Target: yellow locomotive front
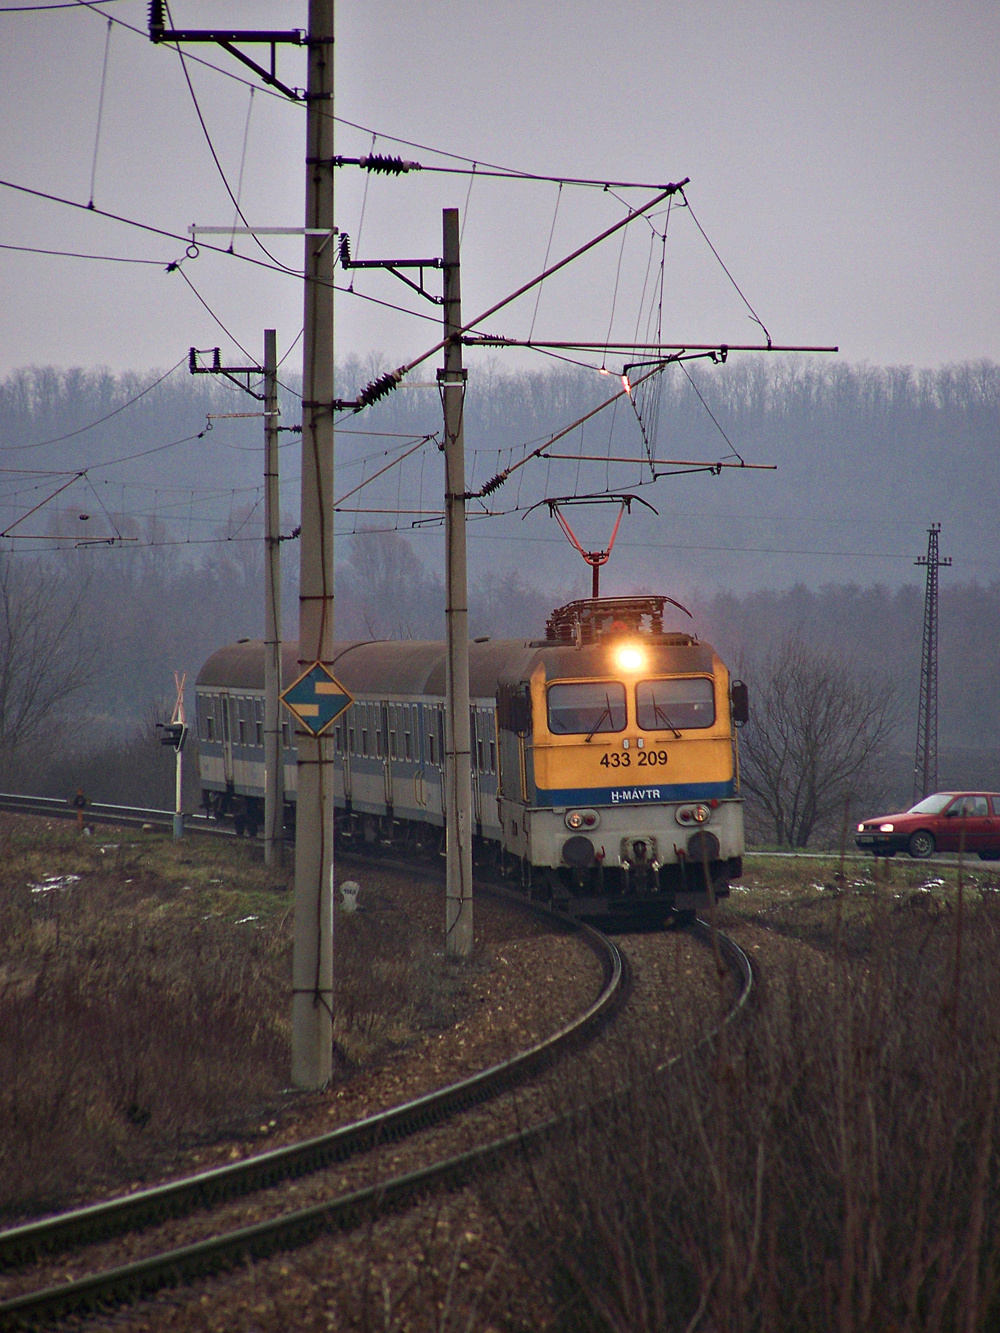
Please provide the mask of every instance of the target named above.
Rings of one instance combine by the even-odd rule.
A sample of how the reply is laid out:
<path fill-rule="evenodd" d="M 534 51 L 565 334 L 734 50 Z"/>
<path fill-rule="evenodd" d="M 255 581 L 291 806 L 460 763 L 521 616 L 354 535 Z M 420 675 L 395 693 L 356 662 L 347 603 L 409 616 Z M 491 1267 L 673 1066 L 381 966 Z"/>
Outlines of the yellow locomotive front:
<path fill-rule="evenodd" d="M 641 906 L 688 911 L 705 906 L 710 888 L 717 896 L 728 892 L 729 878 L 740 873 L 743 850 L 743 816 L 739 788 L 736 723 L 745 717 L 745 689 L 731 685 L 729 672 L 712 647 L 687 634 L 662 631 L 663 597 L 591 599 L 559 609 L 549 621 L 548 635 L 519 683 L 510 682 L 498 713 L 502 748 L 504 729 L 518 737 L 519 800 L 500 799 L 506 840 L 558 902 L 579 915 L 632 911 Z"/>

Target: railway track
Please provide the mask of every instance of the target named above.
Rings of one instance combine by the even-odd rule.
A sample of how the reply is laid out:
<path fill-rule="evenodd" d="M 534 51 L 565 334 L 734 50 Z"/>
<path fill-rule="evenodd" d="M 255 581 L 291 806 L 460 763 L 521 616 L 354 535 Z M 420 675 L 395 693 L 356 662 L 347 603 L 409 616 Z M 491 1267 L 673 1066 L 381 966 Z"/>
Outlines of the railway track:
<path fill-rule="evenodd" d="M 171 830 L 174 812 L 94 802 L 87 807 L 87 817 L 103 823 L 137 827 L 148 825 Z M 76 819 L 76 811 L 59 798 L 40 797 L 0 792 L 0 810 L 62 818 Z M 762 851 L 748 850 L 743 853 L 744 860 L 771 858 L 791 860 L 837 860 L 871 862 L 871 853 L 856 851 L 837 852 L 783 851 Z M 185 832 L 235 837 L 233 830 L 199 813 L 184 815 Z M 936 854 L 927 860 L 933 865 L 959 868 L 959 860 Z M 978 864 L 970 855 L 961 865 Z"/>
<path fill-rule="evenodd" d="M 180 1180 L 0 1233 L 0 1269 L 50 1262 L 56 1255 L 143 1230 L 331 1167 L 410 1138 L 518 1086 L 605 1025 L 625 1001 L 628 989 L 628 969 L 614 941 L 583 925 L 580 931 L 601 962 L 604 981 L 599 995 L 583 1013 L 552 1036 L 504 1062 L 443 1089 L 327 1134 Z M 472 1149 L 302 1207 L 184 1245 L 167 1247 L 127 1264 L 114 1265 L 45 1286 L 0 1300 L 0 1329 L 46 1324 L 70 1313 L 91 1311 L 122 1304 L 170 1286 L 302 1245 L 321 1234 L 351 1228 L 379 1213 L 403 1209 L 428 1192 L 459 1186 L 571 1129 L 573 1117 L 593 1109 L 587 1105 L 568 1116 L 560 1115 L 494 1138 Z M 737 998 L 723 1022 L 729 1022 L 745 1008 L 753 982 L 749 960 L 735 944 L 699 923 L 692 931 L 715 949 L 738 980 Z M 103 807 L 119 822 L 170 822 L 171 814 L 118 807 Z M 35 813 L 73 813 L 57 802 L 39 803 L 23 797 L 12 807 L 0 796 L 0 806 Z M 75 1255 L 74 1268 L 87 1268 L 86 1256 Z M 517 901 L 544 918 L 547 911 Z"/>
<path fill-rule="evenodd" d="M 158 828 L 171 829 L 174 815 L 171 811 L 126 806 L 107 803 L 93 802 L 86 807 L 85 818 L 97 822 L 128 827 L 152 826 Z M 0 792 L 0 810 L 56 818 L 76 819 L 78 813 L 62 799 Z M 236 836 L 232 831 L 200 814 L 184 814 L 185 830 L 189 832 L 205 832 L 223 836 Z"/>

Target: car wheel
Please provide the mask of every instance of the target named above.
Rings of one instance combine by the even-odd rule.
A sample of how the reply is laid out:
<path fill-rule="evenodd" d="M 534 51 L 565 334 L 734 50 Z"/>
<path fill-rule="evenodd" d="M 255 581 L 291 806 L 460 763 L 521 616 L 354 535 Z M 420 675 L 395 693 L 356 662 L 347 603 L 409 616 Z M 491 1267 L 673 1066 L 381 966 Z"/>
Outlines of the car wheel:
<path fill-rule="evenodd" d="M 932 834 L 926 830 L 918 830 L 909 838 L 908 850 L 911 857 L 918 859 L 925 859 L 931 856 L 935 849 L 935 840 Z"/>

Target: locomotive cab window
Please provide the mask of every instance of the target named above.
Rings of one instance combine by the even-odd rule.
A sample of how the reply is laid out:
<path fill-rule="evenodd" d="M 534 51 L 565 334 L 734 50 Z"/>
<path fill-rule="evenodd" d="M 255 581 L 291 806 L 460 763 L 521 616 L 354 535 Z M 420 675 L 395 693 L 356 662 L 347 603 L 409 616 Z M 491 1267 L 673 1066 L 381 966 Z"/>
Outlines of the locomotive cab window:
<path fill-rule="evenodd" d="M 625 687 L 620 681 L 577 682 L 550 685 L 547 696 L 549 731 L 554 734 L 579 734 L 590 735 L 601 732 L 620 732 L 626 727 L 626 704 Z"/>
<path fill-rule="evenodd" d="M 637 717 L 638 727 L 648 731 L 676 730 L 710 727 L 715 720 L 714 681 L 708 678 L 676 679 L 641 681 L 636 686 Z"/>

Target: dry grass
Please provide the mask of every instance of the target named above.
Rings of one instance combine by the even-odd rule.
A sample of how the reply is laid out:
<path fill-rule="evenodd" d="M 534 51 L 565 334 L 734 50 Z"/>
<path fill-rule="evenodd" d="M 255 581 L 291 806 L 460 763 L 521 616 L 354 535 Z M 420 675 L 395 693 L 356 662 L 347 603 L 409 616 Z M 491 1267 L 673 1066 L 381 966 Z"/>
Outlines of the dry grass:
<path fill-rule="evenodd" d="M 660 1330 L 899 1330 L 976 1330 L 1000 1326 L 1000 970 L 997 966 L 1000 901 L 957 884 L 925 890 L 894 884 L 874 883 L 832 890 L 785 882 L 770 895 L 761 880 L 755 911 L 741 903 L 742 918 L 768 918 L 783 932 L 749 1022 L 727 1034 L 710 1054 L 693 1058 L 652 1086 L 641 1052 L 632 1052 L 632 1074 L 612 1108 L 593 1114 L 584 1133 L 515 1186 L 523 1222 L 509 1258 L 532 1275 L 552 1329 L 626 1333 Z M 789 942 L 799 921 L 811 946 L 804 951 Z"/>
<path fill-rule="evenodd" d="M 288 877 L 264 870 L 259 849 L 243 843 L 190 839 L 176 844 L 162 834 L 105 829 L 85 838 L 66 824 L 0 814 L 0 1212 L 10 1217 L 43 1210 L 167 1170 L 178 1147 L 245 1133 L 285 1104 L 290 1064 L 291 897 Z M 453 1020 L 457 997 L 448 970 L 432 958 L 430 942 L 404 916 L 387 909 L 339 916 L 335 1035 L 338 1079 L 409 1042 L 417 1031 Z"/>

